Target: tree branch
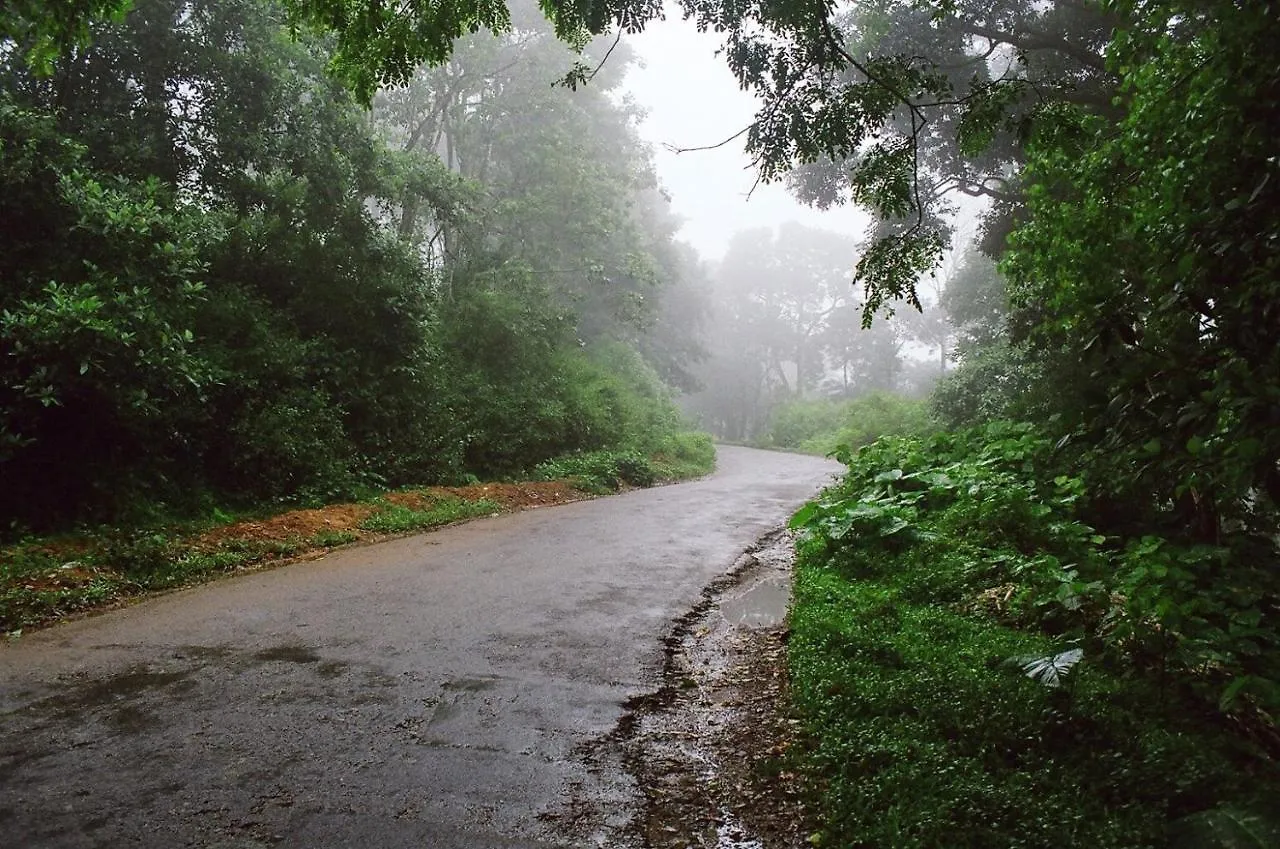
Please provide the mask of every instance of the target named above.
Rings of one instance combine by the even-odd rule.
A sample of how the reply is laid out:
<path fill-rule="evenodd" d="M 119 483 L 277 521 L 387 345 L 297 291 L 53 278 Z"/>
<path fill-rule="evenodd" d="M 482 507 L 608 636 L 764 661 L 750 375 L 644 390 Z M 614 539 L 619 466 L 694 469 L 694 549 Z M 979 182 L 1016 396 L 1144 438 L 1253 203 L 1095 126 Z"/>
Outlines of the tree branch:
<path fill-rule="evenodd" d="M 752 123 L 719 142 L 712 144 L 702 146 L 686 147 L 679 147 L 669 143 L 662 143 L 662 147 L 673 153 L 680 154 L 691 152 L 714 150 L 724 146 L 747 133 L 755 124 L 754 120 Z"/>
<path fill-rule="evenodd" d="M 921 201 L 919 167 L 920 169 L 919 137 L 928 121 L 921 107 L 903 94 L 895 87 L 880 79 L 848 52 L 837 37 L 824 8 L 822 15 L 822 28 L 829 43 L 833 50 L 871 82 L 888 92 L 909 109 L 911 117 L 911 130 L 910 139 L 913 164 L 912 187 L 917 216 L 916 221 L 907 233 L 914 232 L 924 226 L 924 208 Z"/>
<path fill-rule="evenodd" d="M 1103 73 L 1107 71 L 1105 58 L 1072 44 L 1064 39 L 1040 32 L 1028 31 L 1024 36 L 1007 33 L 978 23 L 961 20 L 960 25 L 963 32 L 997 42 L 1007 44 L 1028 52 L 1041 51 L 1049 51 L 1063 54 L 1092 69 Z"/>

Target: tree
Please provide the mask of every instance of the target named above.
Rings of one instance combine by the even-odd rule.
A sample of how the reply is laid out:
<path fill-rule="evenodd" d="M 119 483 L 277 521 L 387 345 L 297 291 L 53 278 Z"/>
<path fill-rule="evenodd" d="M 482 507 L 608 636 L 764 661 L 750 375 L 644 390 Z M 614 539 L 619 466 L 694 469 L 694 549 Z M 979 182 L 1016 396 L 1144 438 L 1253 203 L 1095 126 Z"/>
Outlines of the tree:
<path fill-rule="evenodd" d="M 1019 143 L 1046 104 L 1071 101 L 1107 111 L 1115 83 L 1100 52 L 1118 16 L 1100 12 L 1090 3 L 1068 0 L 1047 6 L 1022 0 L 1006 0 L 996 5 L 972 3 L 923 5 L 890 0 L 861 4 L 849 14 L 793 1 L 727 5 L 721 0 L 682 0 L 681 9 L 701 27 L 726 33 L 726 59 L 742 86 L 760 96 L 764 105 L 747 134 L 747 147 L 756 157 L 763 181 L 779 179 L 794 171 L 793 188 L 819 204 L 848 198 L 871 207 L 883 219 L 876 238 L 857 264 L 857 279 L 865 285 L 864 322 L 897 299 L 918 307 L 915 280 L 939 260 L 949 233 L 939 216 L 944 196 L 953 191 L 997 197 L 1008 212 L 1018 201 L 1013 181 Z M 294 25 L 337 33 L 332 69 L 368 103 L 379 85 L 410 84 L 421 62 L 442 66 L 450 61 L 458 38 L 483 28 L 498 33 L 527 31 L 528 9 L 489 0 L 441 5 L 337 0 L 287 0 Z M 621 0 L 588 6 L 550 0 L 538 6 L 560 38 L 580 50 L 606 30 L 637 32 L 663 11 L 654 0 Z M 591 57 L 562 74 L 569 83 L 597 82 L 605 62 Z M 998 239 L 1008 227 L 992 226 Z"/>
<path fill-rule="evenodd" d="M 634 132 L 634 113 L 612 102 L 603 87 L 575 92 L 541 83 L 571 67 L 572 56 L 538 19 L 517 37 L 479 36 L 449 69 L 468 81 L 436 90 L 424 73 L 422 105 L 406 95 L 400 114 L 383 104 L 373 121 L 326 71 L 331 55 L 324 40 L 289 36 L 280 8 L 259 0 L 138 0 L 121 22 L 92 22 L 94 40 L 58 53 L 49 68 L 36 67 L 8 30 L 0 54 L 0 213 L 0 470 L 10 484 L 0 496 L 2 518 L 42 526 L 121 517 L 131 509 L 199 509 L 210 501 L 330 498 L 371 483 L 453 481 L 468 473 L 517 473 L 560 452 L 608 447 L 647 450 L 679 426 L 668 391 L 638 349 L 678 377 L 695 353 L 696 312 L 671 321 L 661 295 L 668 280 L 695 290 L 701 270 L 674 240 L 675 225 Z"/>
<path fill-rule="evenodd" d="M 1273 141 L 1280 104 L 1280 70 L 1251 47 L 1280 35 L 1274 9 L 1259 4 L 1161 2 L 1121 8 L 1135 25 L 1117 36 L 1111 47 L 1112 61 L 1125 72 L 1126 116 L 1117 128 L 1074 106 L 1061 105 L 1037 132 L 1032 147 L 1029 219 L 1012 237 L 1013 252 L 1004 267 L 1010 276 L 1015 337 L 1027 340 L 1062 395 L 1060 407 L 1076 438 L 1097 450 L 1098 486 L 1122 499 L 1138 491 L 1154 515 L 1216 541 L 1226 520 L 1273 529 L 1275 504 L 1280 503 L 1280 432 L 1277 428 L 1280 354 L 1273 331 L 1280 321 L 1280 226 L 1276 218 L 1280 190 Z"/>
<path fill-rule="evenodd" d="M 873 391 L 891 392 L 899 388 L 899 379 L 903 369 L 901 354 L 907 337 L 901 316 L 881 317 L 870 328 L 862 324 L 862 304 L 850 299 L 831 315 L 823 332 L 822 340 L 828 368 L 825 382 L 828 394 L 845 398 L 855 398 Z"/>
<path fill-rule="evenodd" d="M 105 21 L 120 21 L 132 5 L 133 0 L 12 0 L 0 14 L 0 44 L 9 42 L 17 46 L 26 64 L 39 73 L 48 75 L 58 57 L 89 44 L 93 27 Z"/>

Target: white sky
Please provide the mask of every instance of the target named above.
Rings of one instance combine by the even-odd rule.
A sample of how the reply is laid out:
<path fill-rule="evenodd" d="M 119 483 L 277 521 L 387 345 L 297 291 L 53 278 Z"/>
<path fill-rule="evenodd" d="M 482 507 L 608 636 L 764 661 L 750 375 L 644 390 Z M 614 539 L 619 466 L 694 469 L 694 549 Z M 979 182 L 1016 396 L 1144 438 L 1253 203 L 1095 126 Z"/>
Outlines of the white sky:
<path fill-rule="evenodd" d="M 694 24 L 669 13 L 667 20 L 650 23 L 643 34 L 624 37 L 641 61 L 629 71 L 623 87 L 648 114 L 639 129 L 643 138 L 654 146 L 658 177 L 672 198 L 673 210 L 686 221 L 680 236 L 695 247 L 705 260 L 720 261 L 732 235 L 740 230 L 765 226 L 774 227 L 791 220 L 848 235 L 852 241 L 861 242 L 870 218 L 850 206 L 822 212 L 793 200 L 781 183 L 758 186 L 748 199 L 756 174 L 739 138 L 719 149 L 676 154 L 662 145 L 686 148 L 717 143 L 748 125 L 756 112 L 756 99 L 739 89 L 723 58 L 714 54 L 721 42 L 715 34 L 699 34 Z"/>

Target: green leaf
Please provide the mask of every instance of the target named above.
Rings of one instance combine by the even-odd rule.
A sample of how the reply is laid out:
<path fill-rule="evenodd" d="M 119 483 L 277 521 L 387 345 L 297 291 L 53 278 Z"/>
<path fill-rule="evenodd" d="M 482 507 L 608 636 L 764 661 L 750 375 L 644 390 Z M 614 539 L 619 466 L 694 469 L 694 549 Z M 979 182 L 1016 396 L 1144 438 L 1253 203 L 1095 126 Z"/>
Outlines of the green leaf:
<path fill-rule="evenodd" d="M 894 535 L 911 526 L 909 521 L 899 516 L 893 516 L 885 527 L 880 530 L 878 536 L 885 537 Z"/>
<path fill-rule="evenodd" d="M 1174 849 L 1272 849 L 1280 844 L 1280 823 L 1274 815 L 1266 815 L 1254 810 L 1224 806 L 1185 817 L 1170 824 L 1170 839 L 1168 845 Z"/>
<path fill-rule="evenodd" d="M 812 501 L 807 503 L 796 512 L 791 518 L 788 523 L 788 527 L 792 529 L 797 529 L 805 527 L 809 525 L 815 517 L 821 513 L 821 509 L 818 503 Z"/>
<path fill-rule="evenodd" d="M 1027 676 L 1047 687 L 1059 688 L 1069 672 L 1082 660 L 1084 653 L 1082 649 L 1074 648 L 1054 655 L 1040 657 L 1034 656 L 1025 656 L 1014 659 L 1014 663 L 1018 665 Z"/>

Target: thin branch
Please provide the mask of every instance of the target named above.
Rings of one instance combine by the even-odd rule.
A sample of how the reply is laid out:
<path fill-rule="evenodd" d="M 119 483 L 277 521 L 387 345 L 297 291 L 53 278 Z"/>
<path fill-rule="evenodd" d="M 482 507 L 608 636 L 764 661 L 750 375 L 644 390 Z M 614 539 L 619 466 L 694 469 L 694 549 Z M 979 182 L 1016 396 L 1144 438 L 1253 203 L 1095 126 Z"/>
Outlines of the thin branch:
<path fill-rule="evenodd" d="M 721 141 L 710 145 L 682 148 L 669 143 L 662 143 L 662 147 L 673 153 L 680 154 L 691 152 L 705 151 L 717 149 L 726 145 L 750 131 L 756 122 L 753 122 Z"/>
<path fill-rule="evenodd" d="M 821 16 L 823 30 L 831 47 L 852 66 L 865 76 L 868 80 L 894 96 L 898 101 L 909 109 L 911 117 L 911 142 L 913 166 L 912 187 L 917 216 L 915 222 L 908 231 L 908 235 L 924 227 L 924 209 L 921 198 L 919 169 L 920 171 L 919 138 L 920 134 L 929 122 L 921 107 L 893 86 L 878 77 L 849 53 L 837 37 L 824 10 Z"/>
<path fill-rule="evenodd" d="M 939 196 L 956 191 L 971 197 L 980 197 L 985 196 L 1011 203 L 1015 203 L 1019 200 L 1018 196 L 1011 192 L 990 187 L 988 183 L 994 181 L 1000 183 L 1005 182 L 1004 178 L 996 176 L 988 176 L 976 182 L 957 178 L 948 186 L 942 187 Z"/>
<path fill-rule="evenodd" d="M 1092 69 L 1103 73 L 1107 72 L 1105 59 L 1065 40 L 1044 33 L 1029 31 L 1024 35 L 1017 35 L 1000 31 L 977 23 L 961 22 L 962 29 L 967 33 L 1010 45 L 1025 51 L 1049 51 L 1063 54 Z"/>
<path fill-rule="evenodd" d="M 824 12 L 822 19 L 822 26 L 827 40 L 835 52 L 870 81 L 894 96 L 901 103 L 909 108 L 912 113 L 924 118 L 919 106 L 895 87 L 881 79 L 851 55 L 840 42 Z"/>
<path fill-rule="evenodd" d="M 597 75 L 607 62 L 614 51 L 619 45 L 623 32 L 620 27 L 613 43 L 594 70 L 586 77 L 586 81 L 591 81 Z"/>
<path fill-rule="evenodd" d="M 985 53 L 972 57 L 960 62 L 936 66 L 939 70 L 946 71 L 960 70 L 978 64 L 983 63 L 992 56 L 999 45 L 999 42 L 993 39 L 987 39 L 989 46 Z M 927 57 L 913 57 L 927 62 Z"/>

